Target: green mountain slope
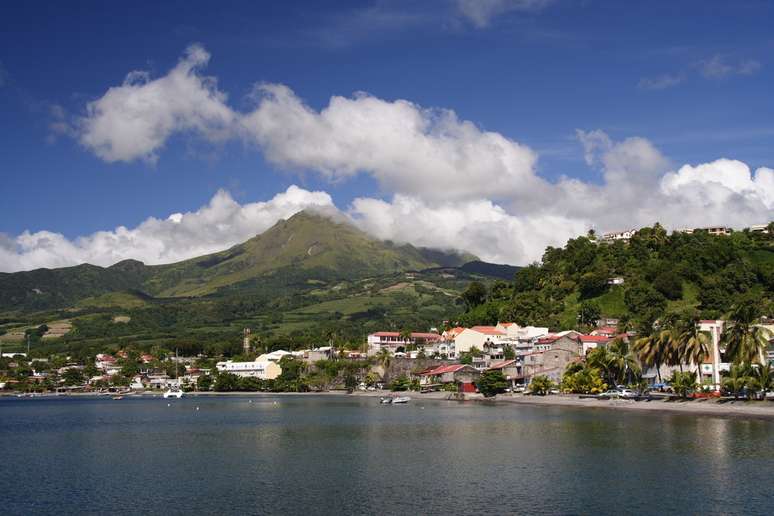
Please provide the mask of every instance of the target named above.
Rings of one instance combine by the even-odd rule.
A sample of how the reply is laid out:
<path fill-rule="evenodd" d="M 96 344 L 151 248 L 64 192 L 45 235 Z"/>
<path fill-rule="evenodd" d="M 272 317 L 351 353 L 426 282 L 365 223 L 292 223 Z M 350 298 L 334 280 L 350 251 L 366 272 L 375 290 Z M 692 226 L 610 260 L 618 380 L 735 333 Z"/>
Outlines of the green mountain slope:
<path fill-rule="evenodd" d="M 417 270 L 437 266 L 443 260 L 444 264 L 462 265 L 469 257 L 436 252 L 431 255 L 409 245 L 399 246 L 376 240 L 349 224 L 336 222 L 324 216 L 301 211 L 286 221 L 281 221 L 265 232 L 243 243 L 222 252 L 169 265 L 155 267 L 152 275 L 144 284 L 148 292 L 158 296 L 199 296 L 213 293 L 223 288 L 251 282 L 258 278 L 290 272 L 290 281 L 351 279 L 410 270 Z"/>
<path fill-rule="evenodd" d="M 701 318 L 712 319 L 725 317 L 736 303 L 752 299 L 764 316 L 774 316 L 774 234 L 743 231 L 726 236 L 714 236 L 702 231 L 687 234 L 676 232 L 669 234 L 658 224 L 653 227 L 642 228 L 626 243 L 620 241 L 610 244 L 586 237 L 571 238 L 563 248 L 547 248 L 541 263 L 520 269 L 509 286 L 490 293 L 487 301 L 471 309 L 462 317 L 468 324 L 491 324 L 499 319 L 560 329 L 583 328 L 599 316 L 619 319 L 624 327 L 643 333 L 651 332 L 654 322 L 672 314 L 689 312 Z M 581 313 L 597 315 L 582 317 Z"/>
<path fill-rule="evenodd" d="M 350 225 L 311 212 L 301 212 L 286 220 L 281 221 L 265 232 L 243 243 L 221 252 L 168 265 L 148 266 L 134 260 L 127 260 L 105 268 L 87 264 L 59 269 L 42 269 L 26 272 L 0 274 L 0 312 L 24 312 L 62 308 L 78 305 L 95 307 L 116 301 L 107 294 L 122 292 L 162 298 L 195 297 L 249 292 L 260 298 L 269 292 L 276 296 L 295 290 L 308 288 L 316 282 L 323 284 L 344 280 L 351 280 L 443 266 L 459 266 L 476 258 L 471 255 L 460 255 L 379 241 Z"/>

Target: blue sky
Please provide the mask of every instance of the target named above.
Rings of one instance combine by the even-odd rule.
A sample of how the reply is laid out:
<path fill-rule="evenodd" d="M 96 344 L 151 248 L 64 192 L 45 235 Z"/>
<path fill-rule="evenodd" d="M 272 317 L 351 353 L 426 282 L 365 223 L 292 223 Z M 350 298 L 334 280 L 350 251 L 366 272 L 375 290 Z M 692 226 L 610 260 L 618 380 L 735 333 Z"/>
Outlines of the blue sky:
<path fill-rule="evenodd" d="M 267 158 L 268 144 L 252 145 L 237 137 L 220 139 L 187 130 L 173 131 L 151 159 L 106 160 L 84 144 L 80 120 L 88 118 L 86 106 L 122 84 L 129 71 L 146 70 L 150 81 L 164 76 L 181 60 L 190 44 L 199 44 L 211 57 L 198 74 L 217 79 L 217 91 L 228 96 L 224 103 L 236 113 L 249 113 L 256 101 L 249 96 L 256 82 L 285 84 L 312 111 L 324 110 L 333 95 L 349 98 L 361 91 L 388 104 L 402 98 L 420 107 L 453 110 L 458 118 L 530 148 L 537 157 L 531 171 L 551 185 L 568 176 L 591 188 L 607 184 L 614 165 L 605 158 L 632 137 L 643 137 L 664 159 L 660 176 L 687 164 L 698 165 L 725 158 L 741 161 L 752 170 L 774 166 L 773 34 L 774 3 L 762 1 L 641 2 L 494 0 L 481 4 L 440 0 L 423 2 L 225 2 L 214 11 L 207 2 L 133 3 L 127 6 L 101 2 L 27 2 L 0 6 L 0 178 L 4 195 L 0 208 L 0 232 L 5 234 L 10 257 L 0 268 L 13 269 L 78 262 L 81 255 L 37 261 L 17 238 L 24 232 L 50 231 L 69 241 L 120 226 L 135 228 L 150 216 L 163 219 L 173 212 L 196 212 L 223 188 L 240 204 L 268 200 L 293 185 L 309 191 L 326 191 L 339 210 L 348 211 L 356 197 L 395 203 L 394 195 L 406 195 L 441 208 L 438 200 L 377 173 L 325 174 L 316 163 Z M 511 216 L 526 218 L 538 212 L 524 201 L 530 192 L 516 192 L 501 200 L 483 193 L 467 201 L 491 201 Z M 560 214 L 588 226 L 611 226 L 592 214 L 568 211 Z M 466 239 L 466 248 L 481 246 L 468 228 L 450 228 L 444 239 Z M 712 195 L 695 213 L 738 209 L 724 197 L 722 207 Z M 760 220 L 772 206 L 764 202 L 742 208 L 752 222 Z M 355 210 L 351 215 L 379 236 L 396 236 L 375 230 L 387 221 L 368 221 L 365 212 Z M 541 253 L 497 251 L 491 259 L 522 261 Z M 575 131 L 601 131 L 609 141 L 595 146 Z M 630 219 L 636 224 L 648 217 L 643 213 Z M 600 155 L 587 161 L 584 149 Z M 548 243 L 538 239 L 530 247 Z"/>

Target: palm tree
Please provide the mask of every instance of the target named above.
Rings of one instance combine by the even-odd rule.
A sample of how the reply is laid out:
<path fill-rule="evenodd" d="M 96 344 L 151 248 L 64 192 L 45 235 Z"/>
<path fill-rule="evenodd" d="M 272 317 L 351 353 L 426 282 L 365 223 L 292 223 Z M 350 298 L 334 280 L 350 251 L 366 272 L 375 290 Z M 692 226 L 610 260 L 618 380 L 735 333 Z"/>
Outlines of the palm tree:
<path fill-rule="evenodd" d="M 615 338 L 608 346 L 610 358 L 610 368 L 616 373 L 616 379 L 618 383 L 632 383 L 632 376 L 638 376 L 640 372 L 640 368 L 635 356 L 631 350 L 628 342 L 621 338 Z"/>
<path fill-rule="evenodd" d="M 666 326 L 650 335 L 636 340 L 634 344 L 633 349 L 643 364 L 656 368 L 659 383 L 663 383 L 660 369 L 663 364 L 674 365 L 675 361 L 675 351 L 677 347 L 677 341 L 670 326 Z"/>
<path fill-rule="evenodd" d="M 751 382 L 750 382 L 763 399 L 765 399 L 767 392 L 771 390 L 774 385 L 774 370 L 769 362 L 764 364 L 760 364 L 752 370 Z"/>
<path fill-rule="evenodd" d="M 700 331 L 698 317 L 692 316 L 680 320 L 678 339 L 681 358 L 681 362 L 696 364 L 696 372 L 697 382 L 701 382 L 701 365 L 703 360 L 710 356 L 711 352 L 710 347 L 710 340 L 707 333 Z"/>
<path fill-rule="evenodd" d="M 388 368 L 391 363 L 392 356 L 390 352 L 387 348 L 382 347 L 377 353 L 376 357 L 378 361 L 383 367 Z"/>
<path fill-rule="evenodd" d="M 731 367 L 727 376 L 723 380 L 723 385 L 727 390 L 732 392 L 737 400 L 740 393 L 749 382 L 750 381 L 749 372 L 749 366 L 746 364 L 735 363 Z"/>
<path fill-rule="evenodd" d="M 770 331 L 756 324 L 760 314 L 757 304 L 752 300 L 746 300 L 736 305 L 733 310 L 721 336 L 721 343 L 725 348 L 725 353 L 735 363 L 762 363 L 771 333 Z"/>
<path fill-rule="evenodd" d="M 592 350 L 588 353 L 586 361 L 590 367 L 598 369 L 603 375 L 608 386 L 613 386 L 617 385 L 617 379 L 615 358 L 607 347 L 599 347 Z"/>

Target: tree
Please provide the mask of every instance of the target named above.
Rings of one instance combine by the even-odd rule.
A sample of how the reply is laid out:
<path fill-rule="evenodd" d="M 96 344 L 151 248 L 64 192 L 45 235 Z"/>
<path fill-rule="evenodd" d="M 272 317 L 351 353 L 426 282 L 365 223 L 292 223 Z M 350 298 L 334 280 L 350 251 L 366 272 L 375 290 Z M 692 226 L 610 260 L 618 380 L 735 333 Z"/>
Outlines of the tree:
<path fill-rule="evenodd" d="M 469 309 L 473 308 L 484 303 L 487 296 L 487 289 L 481 282 L 473 281 L 468 286 L 466 290 L 462 293 L 461 298 Z"/>
<path fill-rule="evenodd" d="M 486 398 L 493 397 L 497 394 L 504 392 L 508 385 L 507 381 L 501 370 L 489 370 L 482 373 L 476 385 L 479 390 Z"/>
<path fill-rule="evenodd" d="M 505 344 L 503 347 L 503 356 L 505 360 L 511 360 L 515 358 L 516 354 L 514 349 L 511 345 Z"/>
<path fill-rule="evenodd" d="M 561 391 L 579 394 L 598 394 L 604 392 L 607 388 L 607 384 L 603 382 L 601 375 L 599 370 L 590 366 L 588 364 L 570 363 L 562 376 Z"/>
<path fill-rule="evenodd" d="M 202 374 L 198 377 L 197 382 L 197 390 L 206 392 L 211 390 L 213 385 L 213 379 L 211 375 Z"/>
<path fill-rule="evenodd" d="M 385 371 L 390 367 L 392 359 L 392 355 L 387 348 L 380 348 L 376 355 L 376 358 L 378 362 L 383 368 Z"/>
<path fill-rule="evenodd" d="M 548 376 L 542 375 L 538 375 L 533 377 L 529 385 L 529 391 L 531 394 L 544 396 L 549 393 L 555 386 L 554 382 L 552 382 Z"/>
<path fill-rule="evenodd" d="M 691 393 L 695 391 L 697 384 L 695 374 L 687 371 L 685 372 L 675 371 L 670 380 L 670 384 L 675 393 L 683 398 L 687 398 Z"/>
<path fill-rule="evenodd" d="M 697 379 L 701 379 L 701 365 L 703 360 L 710 356 L 710 339 L 707 333 L 700 331 L 699 322 L 697 317 L 694 316 L 681 319 L 679 325 L 678 341 L 680 346 L 681 358 L 683 362 L 696 364 L 696 375 Z"/>
<path fill-rule="evenodd" d="M 767 329 L 757 325 L 760 314 L 757 303 L 751 299 L 747 299 L 734 306 L 729 319 L 725 326 L 721 336 L 721 345 L 725 347 L 725 354 L 735 363 L 761 363 L 768 344 L 770 333 Z"/>
<path fill-rule="evenodd" d="M 640 366 L 633 352 L 630 348 L 628 341 L 620 338 L 617 338 L 608 344 L 609 356 L 609 367 L 614 374 L 617 382 L 620 383 L 632 384 L 641 374 Z"/>
<path fill-rule="evenodd" d="M 668 270 L 658 275 L 653 282 L 653 287 L 667 299 L 672 300 L 678 300 L 682 298 L 683 294 L 683 283 L 682 278 L 678 273 L 673 270 Z"/>
<path fill-rule="evenodd" d="M 750 381 L 750 369 L 747 364 L 739 363 L 732 364 L 728 373 L 723 379 L 723 388 L 732 393 L 737 400 L 740 394 Z"/>
<path fill-rule="evenodd" d="M 757 365 L 753 370 L 750 379 L 750 384 L 758 393 L 761 399 L 765 399 L 766 395 L 774 386 L 774 371 L 770 363 L 766 362 L 766 363 Z"/>
<path fill-rule="evenodd" d="M 590 326 L 594 326 L 601 317 L 601 309 L 597 303 L 590 301 L 583 301 L 580 306 L 578 316 L 579 322 L 583 325 Z"/>
<path fill-rule="evenodd" d="M 83 385 L 85 381 L 83 373 L 80 369 L 72 367 L 65 370 L 62 375 L 62 379 L 65 385 L 70 386 Z"/>
<path fill-rule="evenodd" d="M 411 387 L 411 383 L 406 375 L 400 375 L 393 380 L 390 385 L 390 391 L 407 391 Z"/>

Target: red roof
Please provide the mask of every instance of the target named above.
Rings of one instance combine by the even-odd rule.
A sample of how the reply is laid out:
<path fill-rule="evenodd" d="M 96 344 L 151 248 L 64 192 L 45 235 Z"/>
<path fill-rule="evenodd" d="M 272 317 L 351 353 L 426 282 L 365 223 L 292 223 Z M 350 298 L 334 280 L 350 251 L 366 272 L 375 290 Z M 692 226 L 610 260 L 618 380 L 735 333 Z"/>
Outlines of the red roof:
<path fill-rule="evenodd" d="M 500 326 L 506 327 L 506 328 L 514 325 L 516 323 L 508 322 L 503 322 L 498 324 L 502 325 Z"/>
<path fill-rule="evenodd" d="M 612 339 L 607 336 L 599 335 L 580 335 L 579 338 L 582 342 L 607 342 Z"/>
<path fill-rule="evenodd" d="M 451 365 L 443 365 L 425 372 L 420 373 L 421 375 L 432 376 L 447 373 L 453 373 L 467 366 L 463 364 L 453 364 Z"/>
<path fill-rule="evenodd" d="M 600 333 L 615 334 L 617 333 L 617 328 L 612 326 L 603 326 L 594 330 L 594 332 Z"/>
<path fill-rule="evenodd" d="M 435 333 L 430 333 L 412 332 L 411 335 L 412 338 L 437 339 L 441 338 L 439 334 Z M 390 332 L 383 331 L 372 334 L 373 336 L 382 337 L 400 337 L 400 332 Z"/>
<path fill-rule="evenodd" d="M 505 333 L 493 326 L 474 326 L 470 329 L 480 333 L 488 335 L 505 335 Z"/>
<path fill-rule="evenodd" d="M 554 335 L 549 336 L 543 337 L 538 339 L 537 343 L 540 344 L 546 344 L 551 343 L 559 339 L 561 337 Z"/>

